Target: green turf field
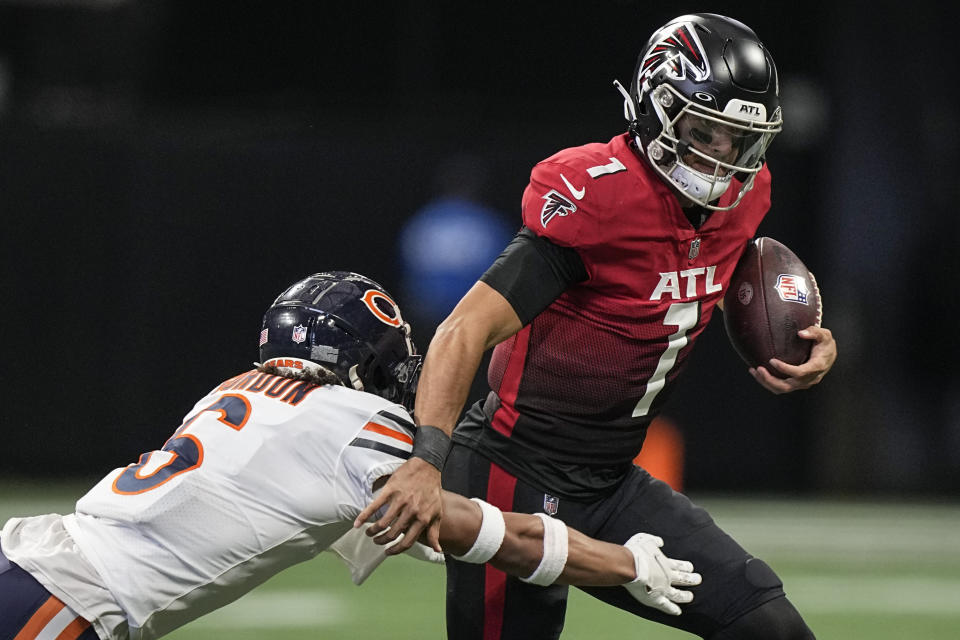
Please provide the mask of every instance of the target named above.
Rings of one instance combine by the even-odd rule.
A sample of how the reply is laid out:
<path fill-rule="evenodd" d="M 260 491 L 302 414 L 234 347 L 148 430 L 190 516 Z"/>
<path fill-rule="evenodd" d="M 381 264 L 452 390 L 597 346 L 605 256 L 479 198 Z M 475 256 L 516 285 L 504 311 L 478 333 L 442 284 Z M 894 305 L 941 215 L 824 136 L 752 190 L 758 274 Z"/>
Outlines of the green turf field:
<path fill-rule="evenodd" d="M 756 554 L 766 558 L 785 580 L 787 591 L 821 640 L 948 640 L 960 639 L 960 502 L 942 503 L 875 502 L 750 499 L 693 495 L 694 499 L 709 508 L 718 522 Z M 241 600 L 169 636 L 178 640 L 223 640 L 317 638 L 331 640 L 373 637 L 391 640 L 443 637 L 443 569 L 403 557 L 386 562 L 361 588 L 351 585 L 346 569 L 329 553 L 316 560 L 289 570 Z M 573 589 L 563 638 L 595 640 L 632 638 L 658 640 L 689 638 L 693 636 L 650 624 L 599 603 Z M 82 487 L 0 481 L 0 524 L 12 515 L 70 511 Z"/>

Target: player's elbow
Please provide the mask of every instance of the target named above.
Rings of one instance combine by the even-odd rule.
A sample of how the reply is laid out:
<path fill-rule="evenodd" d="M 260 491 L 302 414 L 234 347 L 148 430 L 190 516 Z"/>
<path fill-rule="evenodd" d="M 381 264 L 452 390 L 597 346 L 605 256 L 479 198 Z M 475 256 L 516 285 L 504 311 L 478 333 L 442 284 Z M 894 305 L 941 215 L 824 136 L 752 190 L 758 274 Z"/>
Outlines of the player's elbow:
<path fill-rule="evenodd" d="M 439 325 L 430 344 L 428 352 L 435 350 L 450 350 L 458 352 L 469 351 L 485 351 L 489 344 L 489 330 L 487 326 L 487 319 L 480 315 L 472 313 L 459 313 L 455 311 Z"/>
<path fill-rule="evenodd" d="M 477 282 L 460 301 L 449 315 L 439 326 L 428 351 L 448 344 L 479 348 L 484 351 L 518 332 L 523 326 L 511 304 L 498 292 L 483 282 Z"/>

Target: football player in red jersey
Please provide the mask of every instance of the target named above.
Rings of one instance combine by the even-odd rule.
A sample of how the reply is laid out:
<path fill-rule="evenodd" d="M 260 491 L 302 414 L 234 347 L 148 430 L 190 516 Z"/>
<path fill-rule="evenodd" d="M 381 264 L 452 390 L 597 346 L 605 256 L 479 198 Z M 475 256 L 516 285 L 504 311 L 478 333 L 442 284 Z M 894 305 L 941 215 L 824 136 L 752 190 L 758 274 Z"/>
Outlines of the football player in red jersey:
<path fill-rule="evenodd" d="M 437 330 L 428 352 L 414 412 L 426 435 L 452 431 L 453 446 L 443 466 L 444 438 L 435 436 L 398 471 L 358 523 L 387 501 L 391 507 L 368 531 L 384 544 L 404 530 L 434 538 L 441 467 L 444 489 L 483 498 L 502 509 L 551 513 L 595 538 L 620 543 L 638 530 L 662 536 L 667 554 L 692 561 L 704 578 L 693 599 L 676 618 L 637 603 L 621 588 L 585 589 L 597 598 L 638 615 L 714 640 L 787 640 L 813 638 L 813 634 L 785 595 L 779 578 L 765 562 L 750 555 L 715 524 L 707 512 L 631 463 L 642 445 L 647 427 L 665 402 L 693 344 L 720 303 L 736 263 L 770 206 L 770 177 L 763 155 L 782 124 L 776 69 L 771 55 L 749 27 L 714 13 L 679 16 L 654 33 L 641 52 L 629 90 L 622 88 L 629 131 L 608 141 L 563 150 L 535 166 L 522 201 L 524 228 Z M 448 636 L 456 639 L 557 638 L 562 628 L 568 589 L 531 587 L 492 568 L 448 562 Z M 818 384 L 836 359 L 836 344 L 829 330 L 808 326 L 798 334 L 813 343 L 810 359 L 797 367 L 777 361 L 750 371 L 760 384 L 777 394 Z M 484 350 L 496 346 L 487 375 L 492 391 L 453 429 Z M 771 366 L 788 377 L 771 376 Z"/>

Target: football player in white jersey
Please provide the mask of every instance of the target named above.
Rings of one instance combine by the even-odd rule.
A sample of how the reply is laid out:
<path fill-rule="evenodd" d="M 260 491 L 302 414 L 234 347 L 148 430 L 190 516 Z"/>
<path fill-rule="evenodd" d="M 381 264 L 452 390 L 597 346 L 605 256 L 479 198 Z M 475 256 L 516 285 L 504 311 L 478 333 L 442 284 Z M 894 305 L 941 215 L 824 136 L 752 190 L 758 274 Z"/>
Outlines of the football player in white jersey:
<path fill-rule="evenodd" d="M 241 596 L 283 569 L 332 547 L 346 560 L 358 582 L 384 558 L 384 551 L 354 526 L 356 518 L 390 474 L 412 455 L 440 465 L 450 444 L 442 433 L 418 430 L 409 414 L 421 364 L 397 305 L 378 283 L 352 272 L 324 272 L 302 279 L 281 294 L 265 314 L 259 341 L 261 365 L 221 383 L 197 403 L 162 448 L 142 455 L 137 463 L 113 470 L 77 502 L 75 513 L 9 519 L 0 534 L 0 640 L 38 638 L 123 640 L 157 638 Z M 659 539 L 640 532 L 619 546 L 590 539 L 545 515 L 504 514 L 487 503 L 444 492 L 440 539 L 429 544 L 464 561 L 491 564 L 535 584 L 624 585 L 638 600 L 675 615 L 694 595 L 683 588 L 700 582 L 690 563 L 663 556 Z"/>

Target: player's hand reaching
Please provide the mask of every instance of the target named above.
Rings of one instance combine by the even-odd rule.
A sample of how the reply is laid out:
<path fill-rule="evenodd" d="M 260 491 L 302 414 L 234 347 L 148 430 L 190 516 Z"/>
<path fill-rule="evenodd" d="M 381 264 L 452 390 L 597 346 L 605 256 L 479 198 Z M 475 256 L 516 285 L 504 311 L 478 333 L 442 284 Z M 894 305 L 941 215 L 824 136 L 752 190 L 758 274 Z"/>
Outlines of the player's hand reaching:
<path fill-rule="evenodd" d="M 664 543 L 660 537 L 638 532 L 623 545 L 634 554 L 637 578 L 623 586 L 643 605 L 655 608 L 670 615 L 681 615 L 679 604 L 690 603 L 694 597 L 692 592 L 675 588 L 675 586 L 695 586 L 701 583 L 702 577 L 694 571 L 693 565 L 689 561 L 677 560 L 666 557 L 660 549 Z"/>
<path fill-rule="evenodd" d="M 810 356 L 807 361 L 799 365 L 790 365 L 777 359 L 770 359 L 770 366 L 790 377 L 782 379 L 773 375 L 764 367 L 750 368 L 750 373 L 758 383 L 773 393 L 780 394 L 808 388 L 820 382 L 834 364 L 837 356 L 837 346 L 830 330 L 815 326 L 811 326 L 798 332 L 801 338 L 814 341 Z"/>
<path fill-rule="evenodd" d="M 354 523 L 354 527 L 358 527 L 374 518 L 378 510 L 385 505 L 390 504 L 385 513 L 368 527 L 366 532 L 378 544 L 389 544 L 404 534 L 397 542 L 386 549 L 386 555 L 396 555 L 407 550 L 424 534 L 426 544 L 438 552 L 442 552 L 439 541 L 439 529 L 442 510 L 440 471 L 428 462 L 418 457 L 412 457 L 394 472 L 374 500 L 359 514 Z"/>

